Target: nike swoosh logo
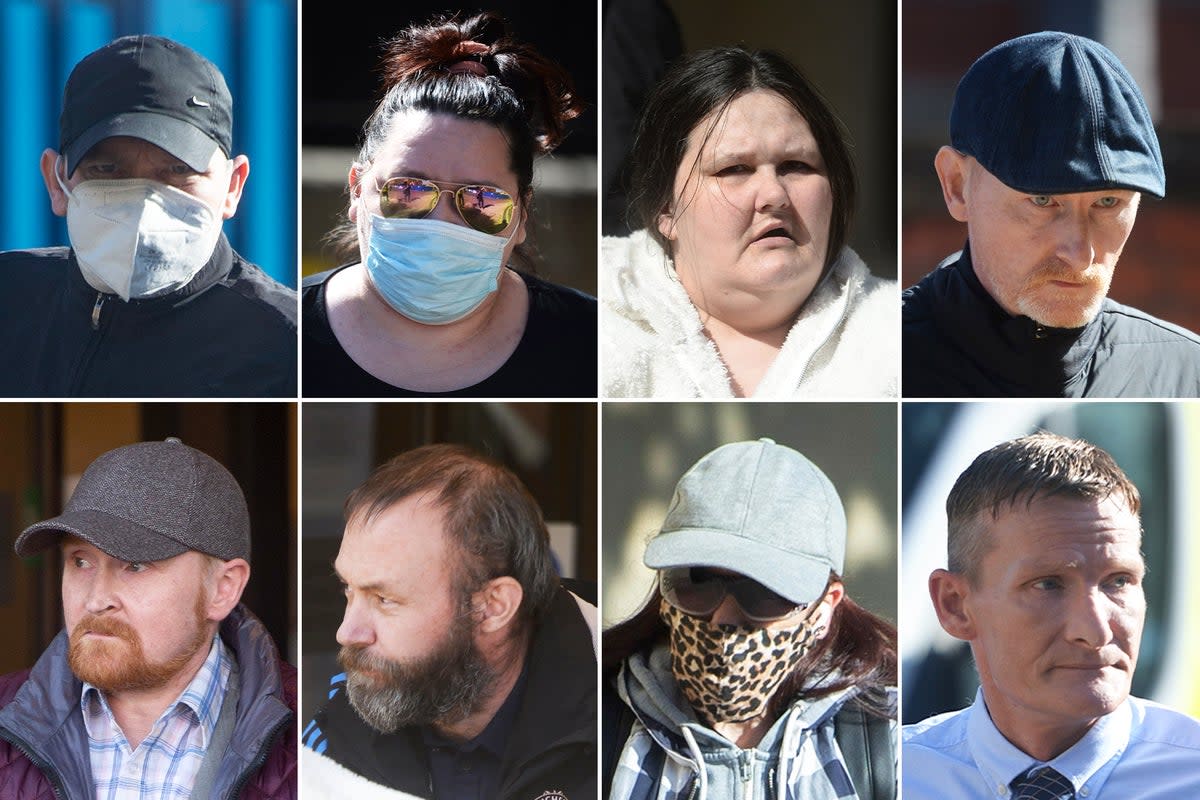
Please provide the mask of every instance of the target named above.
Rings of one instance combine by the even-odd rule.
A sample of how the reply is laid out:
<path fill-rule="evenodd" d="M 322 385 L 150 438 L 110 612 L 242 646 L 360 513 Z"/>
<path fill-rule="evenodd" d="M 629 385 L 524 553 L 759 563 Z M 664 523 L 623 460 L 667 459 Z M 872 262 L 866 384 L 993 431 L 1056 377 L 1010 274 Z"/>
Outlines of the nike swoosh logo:
<path fill-rule="evenodd" d="M 187 103 L 192 106 L 208 108 L 211 107 L 211 104 L 205 101 L 199 99 L 197 96 L 194 95 L 188 99 Z"/>

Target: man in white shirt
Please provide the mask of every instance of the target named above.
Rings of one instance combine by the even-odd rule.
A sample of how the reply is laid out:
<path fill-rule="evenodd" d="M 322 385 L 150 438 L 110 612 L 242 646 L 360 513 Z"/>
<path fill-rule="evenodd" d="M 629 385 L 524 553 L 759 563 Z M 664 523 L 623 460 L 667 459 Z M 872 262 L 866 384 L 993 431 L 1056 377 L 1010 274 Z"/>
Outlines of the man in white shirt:
<path fill-rule="evenodd" d="M 928 587 L 940 624 L 951 636 L 969 642 L 981 682 L 973 706 L 934 717 L 903 727 L 903 796 L 908 800 L 994 797 L 1047 800 L 1200 797 L 1200 721 L 1129 693 L 1145 619 L 1139 492 L 1107 452 L 1083 441 L 1042 432 L 1005 442 L 983 453 L 959 476 L 947 499 L 948 568 L 933 571 Z"/>

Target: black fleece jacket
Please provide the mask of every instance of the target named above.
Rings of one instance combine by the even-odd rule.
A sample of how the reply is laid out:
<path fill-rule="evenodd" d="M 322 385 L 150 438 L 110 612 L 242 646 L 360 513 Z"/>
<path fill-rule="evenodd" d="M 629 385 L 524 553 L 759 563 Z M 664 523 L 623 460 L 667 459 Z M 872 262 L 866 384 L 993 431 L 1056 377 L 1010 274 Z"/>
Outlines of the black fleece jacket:
<path fill-rule="evenodd" d="M 923 279 L 903 292 L 902 331 L 902 395 L 907 398 L 930 397 L 1071 397 L 1171 398 L 1200 396 L 1200 335 L 1106 298 L 1097 317 L 1084 327 L 1071 329 L 1046 328 L 1026 316 L 1010 316 L 990 297 L 975 275 L 968 247 L 946 259 Z"/>

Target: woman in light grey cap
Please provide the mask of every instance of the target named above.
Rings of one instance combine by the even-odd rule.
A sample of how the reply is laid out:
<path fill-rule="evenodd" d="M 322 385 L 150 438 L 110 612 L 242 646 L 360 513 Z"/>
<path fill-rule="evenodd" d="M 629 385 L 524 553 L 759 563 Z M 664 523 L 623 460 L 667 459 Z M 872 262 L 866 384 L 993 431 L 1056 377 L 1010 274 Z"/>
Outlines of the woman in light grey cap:
<path fill-rule="evenodd" d="M 658 571 L 656 585 L 644 608 L 603 632 L 603 777 L 610 800 L 749 797 L 811 799 L 896 797 L 896 632 L 893 625 L 851 601 L 842 582 L 847 522 L 838 492 L 823 472 L 804 456 L 767 438 L 722 445 L 703 457 L 680 478 L 663 524 L 646 548 L 644 564 Z"/>

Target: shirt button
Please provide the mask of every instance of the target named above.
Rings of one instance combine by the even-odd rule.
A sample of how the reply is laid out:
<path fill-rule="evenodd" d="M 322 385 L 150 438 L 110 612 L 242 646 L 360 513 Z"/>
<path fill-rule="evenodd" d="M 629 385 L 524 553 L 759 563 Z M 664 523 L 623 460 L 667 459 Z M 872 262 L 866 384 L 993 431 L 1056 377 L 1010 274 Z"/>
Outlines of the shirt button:
<path fill-rule="evenodd" d="M 1080 789 L 1079 794 L 1082 797 L 1087 797 L 1091 794 L 1089 788 L 1086 786 Z"/>
<path fill-rule="evenodd" d="M 1007 795 L 1009 790 L 1008 786 L 1004 784 L 997 784 L 996 789 L 997 795 L 1002 797 Z"/>

